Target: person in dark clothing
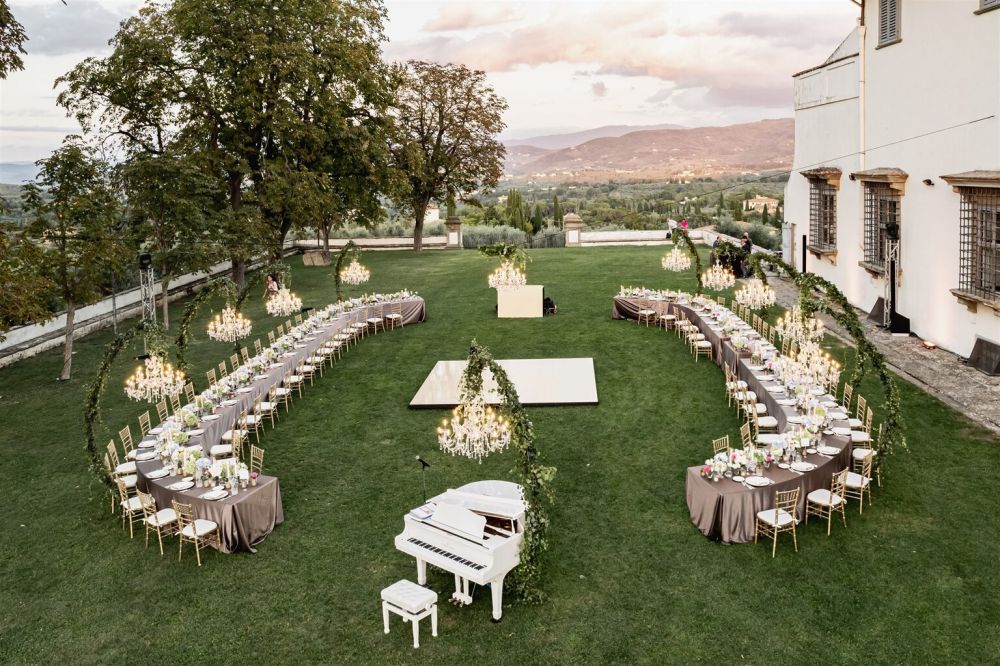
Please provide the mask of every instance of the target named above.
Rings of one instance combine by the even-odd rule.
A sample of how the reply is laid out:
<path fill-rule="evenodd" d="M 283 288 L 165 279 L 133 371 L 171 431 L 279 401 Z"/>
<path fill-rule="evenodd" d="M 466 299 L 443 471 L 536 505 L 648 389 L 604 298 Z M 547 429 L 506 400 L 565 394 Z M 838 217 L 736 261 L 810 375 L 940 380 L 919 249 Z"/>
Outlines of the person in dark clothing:
<path fill-rule="evenodd" d="M 748 256 L 752 253 L 753 245 L 749 237 L 748 233 L 744 233 L 741 239 L 741 248 Z M 750 272 L 749 269 L 749 264 L 747 260 L 740 262 L 740 270 L 741 274 L 740 277 L 748 277 Z"/>

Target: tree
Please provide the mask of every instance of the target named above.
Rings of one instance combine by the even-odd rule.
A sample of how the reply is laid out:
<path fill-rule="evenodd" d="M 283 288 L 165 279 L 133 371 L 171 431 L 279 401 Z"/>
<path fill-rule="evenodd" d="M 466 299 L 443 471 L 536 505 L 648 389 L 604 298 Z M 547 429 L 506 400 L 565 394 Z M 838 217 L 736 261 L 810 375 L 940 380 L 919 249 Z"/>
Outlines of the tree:
<path fill-rule="evenodd" d="M 11 327 L 32 321 L 38 322 L 50 319 L 52 314 L 48 307 L 48 298 L 53 286 L 50 280 L 37 272 L 39 253 L 38 247 L 29 242 L 22 242 L 15 230 L 9 225 L 0 225 L 0 284 L 15 287 L 0 289 L 0 341 L 4 340 L 4 335 Z M 0 207 L 4 203 L 0 199 Z"/>
<path fill-rule="evenodd" d="M 424 214 L 431 201 L 445 201 L 450 195 L 462 201 L 476 189 L 494 187 L 502 174 L 505 149 L 496 137 L 505 127 L 502 116 L 508 105 L 486 81 L 485 73 L 462 65 L 409 61 L 404 71 L 395 114 L 396 124 L 391 149 L 394 164 L 401 175 L 399 190 L 394 194 L 398 204 L 414 215 L 414 250 L 421 251 Z"/>
<path fill-rule="evenodd" d="M 100 287 L 109 267 L 121 264 L 127 246 L 114 231 L 120 219 L 119 200 L 109 178 L 108 168 L 78 136 L 69 136 L 51 156 L 36 162 L 40 169 L 37 180 L 25 186 L 25 204 L 32 217 L 26 229 L 27 236 L 37 244 L 39 249 L 38 261 L 41 273 L 54 284 L 56 292 L 66 305 L 65 341 L 61 379 L 68 380 L 71 376 L 76 309 L 100 299 Z"/>
<path fill-rule="evenodd" d="M 0 0 L 0 80 L 6 79 L 10 72 L 24 70 L 24 64 L 21 56 L 26 54 L 24 47 L 27 37 L 23 27 L 14 17 L 11 11 L 7 0 Z"/>
<path fill-rule="evenodd" d="M 531 227 L 530 216 L 525 215 L 525 206 L 522 195 L 519 190 L 512 188 L 508 192 L 505 208 L 506 221 L 509 226 L 529 232 Z"/>
<path fill-rule="evenodd" d="M 562 221 L 564 214 L 562 207 L 559 200 L 558 194 L 553 194 L 553 217 L 554 223 L 558 226 L 562 226 Z"/>
<path fill-rule="evenodd" d="M 762 208 L 761 217 L 761 224 L 765 226 L 769 225 L 769 220 L 768 207 L 766 202 Z"/>
<path fill-rule="evenodd" d="M 539 204 L 535 203 L 533 213 L 531 219 L 532 232 L 535 234 L 539 233 L 545 226 L 544 218 L 542 210 Z"/>

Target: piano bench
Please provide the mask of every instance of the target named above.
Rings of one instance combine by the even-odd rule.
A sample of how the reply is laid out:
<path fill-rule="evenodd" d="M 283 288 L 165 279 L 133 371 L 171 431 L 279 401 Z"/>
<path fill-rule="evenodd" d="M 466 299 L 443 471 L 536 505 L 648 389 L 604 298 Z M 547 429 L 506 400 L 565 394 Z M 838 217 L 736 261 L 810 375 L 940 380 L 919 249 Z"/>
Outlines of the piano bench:
<path fill-rule="evenodd" d="M 432 636 L 437 637 L 437 593 L 405 579 L 395 583 L 381 591 L 384 633 L 389 634 L 389 615 L 390 611 L 402 617 L 404 621 L 409 621 L 412 625 L 414 649 L 419 647 L 419 620 L 431 615 Z"/>

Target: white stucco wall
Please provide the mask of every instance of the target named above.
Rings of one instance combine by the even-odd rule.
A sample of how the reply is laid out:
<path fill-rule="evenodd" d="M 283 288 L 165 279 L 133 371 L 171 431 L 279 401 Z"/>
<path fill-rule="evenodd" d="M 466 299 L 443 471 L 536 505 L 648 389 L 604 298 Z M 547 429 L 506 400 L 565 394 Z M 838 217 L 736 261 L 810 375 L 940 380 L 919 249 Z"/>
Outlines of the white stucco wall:
<path fill-rule="evenodd" d="M 862 184 L 846 178 L 851 171 L 883 167 L 900 168 L 909 174 L 901 204 L 901 285 L 897 293 L 897 311 L 910 318 L 915 334 L 966 357 L 979 336 L 1000 343 L 1000 317 L 983 305 L 973 314 L 949 292 L 959 284 L 959 196 L 939 176 L 978 169 L 1000 170 L 1000 10 L 977 15 L 978 0 L 901 0 L 901 42 L 878 49 L 875 27 L 870 27 L 865 46 L 865 121 L 866 149 L 863 161 L 858 156 L 825 162 L 844 171 L 838 198 L 837 256 L 835 262 L 810 256 L 808 268 L 836 283 L 855 305 L 868 310 L 883 293 L 883 279 L 871 276 L 857 265 L 863 255 Z M 818 76 L 810 72 L 796 77 L 797 97 L 795 171 L 829 158 L 858 151 L 860 119 L 857 98 L 819 104 L 811 103 Z M 797 242 L 808 229 L 808 181 L 793 174 L 786 190 L 786 219 L 797 224 Z M 866 24 L 876 27 L 878 0 L 868 3 Z M 994 117 L 969 125 L 963 124 L 990 116 Z M 923 185 L 923 179 L 931 179 L 934 185 Z M 796 246 L 796 264 L 801 250 Z"/>

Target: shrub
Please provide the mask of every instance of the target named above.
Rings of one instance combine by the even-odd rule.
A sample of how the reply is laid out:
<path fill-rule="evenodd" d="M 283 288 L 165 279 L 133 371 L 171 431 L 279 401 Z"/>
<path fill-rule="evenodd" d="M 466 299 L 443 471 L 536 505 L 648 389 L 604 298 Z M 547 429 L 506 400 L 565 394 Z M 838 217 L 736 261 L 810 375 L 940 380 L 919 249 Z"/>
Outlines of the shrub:
<path fill-rule="evenodd" d="M 565 233 L 559 227 L 553 226 L 549 226 L 542 229 L 531 238 L 531 247 L 536 248 L 558 248 L 565 247 Z"/>
<path fill-rule="evenodd" d="M 527 245 L 527 236 L 524 231 L 507 226 L 488 226 L 477 225 L 462 228 L 463 247 L 467 249 L 474 249 L 481 246 L 495 243 L 516 244 L 523 246 Z"/>

